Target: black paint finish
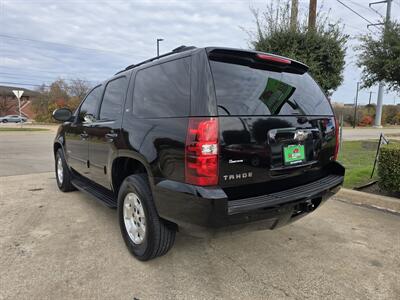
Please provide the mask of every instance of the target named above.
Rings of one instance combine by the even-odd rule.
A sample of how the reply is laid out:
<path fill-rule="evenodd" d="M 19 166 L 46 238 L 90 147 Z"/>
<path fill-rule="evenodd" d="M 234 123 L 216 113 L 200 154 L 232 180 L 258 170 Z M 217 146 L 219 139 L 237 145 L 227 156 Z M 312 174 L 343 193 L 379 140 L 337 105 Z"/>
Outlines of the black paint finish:
<path fill-rule="evenodd" d="M 129 158 L 137 163 L 132 165 L 141 172 L 147 172 L 157 210 L 161 217 L 177 224 L 180 230 L 201 231 L 207 228 L 218 228 L 230 225 L 247 224 L 255 221 L 266 220 L 266 228 L 274 228 L 293 221 L 312 211 L 337 191 L 343 179 L 344 169 L 341 165 L 333 160 L 336 140 L 336 131 L 333 113 L 329 115 L 236 115 L 218 114 L 213 78 L 207 55 L 212 50 L 198 48 L 162 58 L 118 74 L 127 78 L 127 89 L 124 93 L 122 111 L 115 119 L 101 120 L 99 114 L 104 95 L 103 91 L 93 110 L 97 112 L 88 119 L 83 120 L 78 109 L 72 120 L 61 125 L 55 140 L 55 149 L 61 146 L 64 151 L 69 167 L 81 177 L 105 188 L 116 197 L 118 190 L 115 174 L 131 174 L 137 170 L 113 169 L 117 160 Z M 190 71 L 190 112 L 186 115 L 172 116 L 152 118 L 142 118 L 135 115 L 133 109 L 135 79 L 138 72 L 157 65 L 174 61 L 183 58 Z M 219 124 L 219 182 L 217 186 L 203 187 L 185 184 L 185 145 L 188 121 L 191 116 L 217 117 Z M 332 175 L 338 176 L 338 181 L 331 185 L 312 191 L 301 199 L 282 201 L 277 205 L 263 207 L 233 215 L 228 214 L 229 202 L 271 194 L 306 185 Z M 283 160 L 283 146 L 301 144 L 305 146 L 306 160 L 300 164 L 292 166 L 285 166 Z M 304 137 L 301 141 L 296 136 L 300 129 Z M 99 87 L 104 90 L 108 81 Z"/>

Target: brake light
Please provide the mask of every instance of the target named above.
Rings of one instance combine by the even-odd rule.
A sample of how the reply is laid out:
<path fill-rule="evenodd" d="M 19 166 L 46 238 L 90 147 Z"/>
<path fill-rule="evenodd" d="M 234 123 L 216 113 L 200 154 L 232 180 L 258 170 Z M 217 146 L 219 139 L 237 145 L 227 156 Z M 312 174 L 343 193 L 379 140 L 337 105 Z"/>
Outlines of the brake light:
<path fill-rule="evenodd" d="M 215 185 L 218 183 L 218 118 L 190 118 L 188 125 L 185 149 L 185 181 L 190 184 L 198 185 L 202 186 Z"/>
<path fill-rule="evenodd" d="M 291 61 L 288 59 L 283 58 L 271 55 L 263 54 L 257 54 L 256 56 L 261 59 L 283 64 L 291 64 Z"/>
<path fill-rule="evenodd" d="M 334 155 L 333 159 L 336 160 L 337 160 L 338 156 L 339 148 L 339 129 L 340 131 L 339 123 L 336 117 L 334 118 L 335 120 L 335 137 L 336 141 Z"/>

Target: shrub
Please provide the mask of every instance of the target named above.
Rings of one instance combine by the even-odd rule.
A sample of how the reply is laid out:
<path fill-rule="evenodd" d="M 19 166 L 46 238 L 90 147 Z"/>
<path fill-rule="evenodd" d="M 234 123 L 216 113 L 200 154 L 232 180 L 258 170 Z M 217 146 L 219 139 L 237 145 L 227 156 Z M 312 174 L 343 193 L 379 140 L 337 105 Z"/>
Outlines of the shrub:
<path fill-rule="evenodd" d="M 373 121 L 373 118 L 371 116 L 365 115 L 367 116 L 364 116 L 359 124 L 361 126 L 368 126 L 372 125 Z"/>
<path fill-rule="evenodd" d="M 379 178 L 379 186 L 384 190 L 395 193 L 400 193 L 400 144 L 390 144 L 382 147 L 379 158 L 378 174 Z"/>
<path fill-rule="evenodd" d="M 321 87 L 326 94 L 331 95 L 343 81 L 343 73 L 345 65 L 346 43 L 350 36 L 343 33 L 343 27 L 339 22 L 335 23 L 329 20 L 329 16 L 325 14 L 318 14 L 318 18 L 315 30 L 309 29 L 306 18 L 301 18 L 294 27 L 290 23 L 290 0 L 284 0 L 282 1 L 270 1 L 265 11 L 261 12 L 253 9 L 256 26 L 255 30 L 248 31 L 250 40 L 250 45 L 256 50 L 277 54 L 301 61 L 309 66 L 311 74 Z"/>
<path fill-rule="evenodd" d="M 393 119 L 393 124 L 395 125 L 399 125 L 400 123 L 400 113 L 399 111 Z"/>

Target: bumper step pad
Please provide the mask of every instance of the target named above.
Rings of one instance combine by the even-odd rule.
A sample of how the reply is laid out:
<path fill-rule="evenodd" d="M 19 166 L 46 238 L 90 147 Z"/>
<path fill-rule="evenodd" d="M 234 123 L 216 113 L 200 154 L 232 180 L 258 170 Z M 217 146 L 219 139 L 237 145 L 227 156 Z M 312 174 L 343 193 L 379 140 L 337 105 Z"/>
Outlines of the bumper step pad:
<path fill-rule="evenodd" d="M 228 201 L 228 214 L 230 215 L 247 212 L 253 210 L 270 207 L 299 200 L 304 200 L 315 197 L 329 190 L 342 184 L 344 179 L 344 176 L 330 175 L 316 181 L 300 186 L 279 192 L 274 193 L 250 198 Z"/>

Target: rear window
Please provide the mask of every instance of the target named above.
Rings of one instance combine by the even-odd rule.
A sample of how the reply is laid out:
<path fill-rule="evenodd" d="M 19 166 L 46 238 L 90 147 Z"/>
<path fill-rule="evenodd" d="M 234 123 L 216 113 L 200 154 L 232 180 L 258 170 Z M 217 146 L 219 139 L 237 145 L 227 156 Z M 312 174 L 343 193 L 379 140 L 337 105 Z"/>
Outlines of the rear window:
<path fill-rule="evenodd" d="M 326 97 L 320 88 L 308 73 L 300 74 L 296 74 L 284 72 L 277 72 L 253 68 L 246 66 L 223 62 L 215 61 L 210 61 L 211 68 L 214 80 L 219 115 L 332 115 L 332 109 Z"/>
<path fill-rule="evenodd" d="M 127 86 L 127 79 L 124 77 L 120 77 L 109 82 L 106 87 L 103 98 L 100 111 L 100 119 L 105 120 L 120 120 L 122 115 L 121 111 L 123 104 Z"/>
<path fill-rule="evenodd" d="M 188 116 L 190 109 L 190 57 L 167 62 L 138 71 L 135 81 L 133 103 L 133 113 L 136 117 L 141 118 L 174 117 Z"/>

